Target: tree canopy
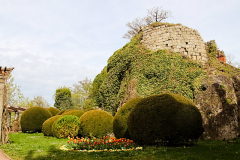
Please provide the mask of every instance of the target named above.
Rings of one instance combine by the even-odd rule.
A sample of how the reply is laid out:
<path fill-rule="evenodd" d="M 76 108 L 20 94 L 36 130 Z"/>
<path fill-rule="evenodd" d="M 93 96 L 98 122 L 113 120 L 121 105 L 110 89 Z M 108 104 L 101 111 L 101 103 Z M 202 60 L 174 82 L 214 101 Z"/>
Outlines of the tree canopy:
<path fill-rule="evenodd" d="M 63 86 L 65 87 L 61 87 L 57 89 L 53 97 L 55 101 L 54 106 L 55 107 L 60 110 L 64 110 L 68 109 L 73 108 L 72 98 L 71 94 L 71 90 L 67 87 Z"/>

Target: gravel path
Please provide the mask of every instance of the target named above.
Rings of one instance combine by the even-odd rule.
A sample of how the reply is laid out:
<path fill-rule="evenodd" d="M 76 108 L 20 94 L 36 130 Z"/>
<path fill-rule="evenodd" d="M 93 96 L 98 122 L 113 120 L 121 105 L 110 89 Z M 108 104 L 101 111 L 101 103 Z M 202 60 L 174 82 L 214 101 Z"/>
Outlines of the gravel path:
<path fill-rule="evenodd" d="M 8 157 L 0 148 L 0 160 L 13 160 L 9 157 Z"/>

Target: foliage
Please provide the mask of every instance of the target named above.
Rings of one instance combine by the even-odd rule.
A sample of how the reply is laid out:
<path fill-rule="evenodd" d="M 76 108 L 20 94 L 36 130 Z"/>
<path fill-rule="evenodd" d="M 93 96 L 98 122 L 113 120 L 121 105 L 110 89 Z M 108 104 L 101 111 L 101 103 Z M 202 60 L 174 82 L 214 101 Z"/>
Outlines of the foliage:
<path fill-rule="evenodd" d="M 59 144 L 65 144 L 67 139 L 58 139 L 55 137 L 44 137 L 42 133 L 25 134 L 21 132 L 18 133 L 10 133 L 9 136 L 11 143 L 2 145 L 1 143 L 0 146 L 1 150 L 8 155 L 11 159 L 18 160 L 67 160 L 80 159 L 80 158 L 85 160 L 94 159 L 106 160 L 111 159 L 115 160 L 124 159 L 162 159 L 181 160 L 192 159 L 196 160 L 225 159 L 234 160 L 240 159 L 240 155 L 239 151 L 240 145 L 240 138 L 238 138 L 231 143 L 227 141 L 210 140 L 206 141 L 201 140 L 195 143 L 194 146 L 185 145 L 181 145 L 177 147 L 167 146 L 143 146 L 143 151 L 113 152 L 94 152 L 90 153 L 86 152 L 68 151 L 63 151 L 59 149 Z"/>
<path fill-rule="evenodd" d="M 170 17 L 172 13 L 170 11 L 164 10 L 163 11 L 162 7 L 155 7 L 151 9 L 148 9 L 148 13 L 147 16 L 141 19 L 139 18 L 137 18 L 132 22 L 131 23 L 129 22 L 125 25 L 131 29 L 127 31 L 127 32 L 123 37 L 123 38 L 127 38 L 129 39 L 139 33 L 139 32 L 142 28 L 143 27 L 155 22 L 160 22 Z"/>
<path fill-rule="evenodd" d="M 181 142 L 197 140 L 203 132 L 202 123 L 202 119 L 201 115 L 199 111 L 193 102 L 179 95 L 170 93 L 169 94 L 165 94 L 150 96 L 141 100 L 133 109 L 128 118 L 128 127 L 129 133 L 131 137 L 136 143 L 141 144 L 145 144 L 166 143 L 175 144 Z"/>
<path fill-rule="evenodd" d="M 131 140 L 124 138 L 118 139 L 113 137 L 109 138 L 108 136 L 105 136 L 101 138 L 93 138 L 95 137 L 87 138 L 83 138 L 83 136 L 80 140 L 80 138 L 69 138 L 68 142 L 67 149 L 81 150 L 90 151 L 96 150 L 97 151 L 109 151 L 113 150 L 118 151 L 122 151 L 126 150 L 133 149 L 136 147 L 132 140 Z"/>
<path fill-rule="evenodd" d="M 73 137 L 77 135 L 78 134 L 79 126 L 79 118 L 77 116 L 71 115 L 67 115 L 60 117 L 56 122 L 54 125 L 53 131 L 53 135 L 57 137 L 58 138 L 62 138 Z"/>
<path fill-rule="evenodd" d="M 111 115 L 105 111 L 99 110 L 90 110 L 82 115 L 79 120 L 80 122 L 80 127 L 79 131 L 80 135 L 84 136 L 88 136 L 101 137 L 105 136 L 109 133 L 112 133 L 113 119 L 112 115 Z"/>
<path fill-rule="evenodd" d="M 66 115 L 73 115 L 78 117 L 79 119 L 85 112 L 82 110 L 71 110 L 73 111 L 69 111 L 62 114 L 63 116 Z"/>
<path fill-rule="evenodd" d="M 115 115 L 116 111 L 124 97 L 124 94 L 126 90 L 126 87 L 131 79 L 133 78 L 137 79 L 137 89 L 138 97 L 146 97 L 155 94 L 159 94 L 163 93 L 168 92 L 179 94 L 191 100 L 195 99 L 194 98 L 194 88 L 195 90 L 194 82 L 197 78 L 203 74 L 203 70 L 202 65 L 194 61 L 185 59 L 180 55 L 176 53 L 170 53 L 165 50 L 159 50 L 155 52 L 148 52 L 147 49 L 142 46 L 140 42 L 141 34 L 138 34 L 127 44 L 122 48 L 118 50 L 109 58 L 107 68 L 107 73 L 106 77 L 94 97 L 97 101 L 97 105 L 104 110 Z"/>
<path fill-rule="evenodd" d="M 69 88 L 65 87 L 61 87 L 57 89 L 56 92 L 53 97 L 54 97 L 55 103 L 54 102 L 54 107 L 55 107 L 60 110 L 64 110 L 68 109 L 73 108 L 73 106 L 71 96 L 71 92 Z"/>
<path fill-rule="evenodd" d="M 232 76 L 240 74 L 240 69 L 225 63 L 221 63 L 220 61 L 216 59 L 218 51 L 217 49 L 217 45 L 215 44 L 215 40 L 214 42 L 210 41 L 209 43 L 208 41 L 206 48 L 207 54 L 209 58 L 209 60 L 207 64 L 205 65 L 205 69 L 208 75 L 212 74 L 217 75 L 225 75 L 229 77 L 230 78 L 232 78 Z"/>
<path fill-rule="evenodd" d="M 59 111 L 56 115 L 61 115 L 67 110 L 61 110 L 63 111 Z"/>
<path fill-rule="evenodd" d="M 90 108 L 94 107 L 94 104 L 92 99 L 86 99 L 88 100 L 84 101 L 83 108 L 85 110 L 89 108 Z"/>
<path fill-rule="evenodd" d="M 20 122 L 22 130 L 22 132 L 41 132 L 42 130 L 42 125 L 48 118 L 52 117 L 52 114 L 44 108 L 42 107 L 31 107 L 24 111 L 21 116 Z"/>
<path fill-rule="evenodd" d="M 51 116 L 55 116 L 59 111 L 60 113 L 60 110 L 56 108 L 52 107 L 50 107 L 46 109 L 53 115 Z"/>
<path fill-rule="evenodd" d="M 44 108 L 48 108 L 52 106 L 46 101 L 48 100 L 46 100 L 41 96 L 34 96 L 33 100 L 34 106 L 39 106 Z"/>
<path fill-rule="evenodd" d="M 217 55 L 217 45 L 215 44 L 210 43 L 206 46 L 206 50 L 209 58 L 212 59 L 216 59 Z"/>
<path fill-rule="evenodd" d="M 128 117 L 131 111 L 142 98 L 138 97 L 139 98 L 134 98 L 130 100 L 121 107 L 118 111 L 114 117 L 113 124 L 113 132 L 116 138 L 124 138 L 131 139 L 130 135 L 129 135 L 127 123 Z"/>
<path fill-rule="evenodd" d="M 93 83 L 91 79 L 85 78 L 84 80 L 80 81 L 77 83 L 73 84 L 73 87 L 71 88 L 72 98 L 75 105 L 82 106 L 84 101 L 89 97 L 90 93 L 91 92 L 93 87 L 92 84 Z"/>
<path fill-rule="evenodd" d="M 93 87 L 89 97 L 91 98 L 91 103 L 95 105 L 95 106 L 99 106 L 97 105 L 102 101 L 99 98 L 99 93 L 98 91 L 100 87 L 105 79 L 107 74 L 107 67 L 105 66 L 101 72 L 101 73 L 96 76 L 93 82 Z"/>
<path fill-rule="evenodd" d="M 44 122 L 42 126 L 42 131 L 45 137 L 46 136 L 53 136 L 52 129 L 52 124 L 59 119 L 62 115 L 58 115 L 51 117 Z"/>
<path fill-rule="evenodd" d="M 14 83 L 14 77 L 10 74 L 7 79 L 6 83 L 7 91 L 7 104 L 18 106 L 20 105 L 20 107 L 23 100 L 24 102 L 25 98 L 23 94 L 20 89 L 20 85 L 19 87 L 18 85 Z"/>
<path fill-rule="evenodd" d="M 88 108 L 84 110 L 86 112 L 91 110 L 95 110 L 97 109 L 90 107 L 92 108 Z"/>

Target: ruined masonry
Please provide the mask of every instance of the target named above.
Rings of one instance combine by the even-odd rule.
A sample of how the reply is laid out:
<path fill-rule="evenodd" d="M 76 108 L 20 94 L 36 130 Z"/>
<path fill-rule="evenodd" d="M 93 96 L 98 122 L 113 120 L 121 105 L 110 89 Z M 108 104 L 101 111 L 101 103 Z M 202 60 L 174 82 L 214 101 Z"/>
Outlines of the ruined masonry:
<path fill-rule="evenodd" d="M 141 39 L 142 44 L 146 46 L 149 50 L 155 51 L 159 49 L 166 49 L 172 52 L 179 53 L 185 57 L 202 62 L 204 63 L 208 61 L 208 58 L 205 47 L 205 43 L 201 37 L 198 31 L 184 26 L 178 25 L 170 26 L 166 25 L 162 25 L 162 26 L 155 27 L 151 26 L 147 26 L 142 28 L 143 36 L 142 41 Z"/>

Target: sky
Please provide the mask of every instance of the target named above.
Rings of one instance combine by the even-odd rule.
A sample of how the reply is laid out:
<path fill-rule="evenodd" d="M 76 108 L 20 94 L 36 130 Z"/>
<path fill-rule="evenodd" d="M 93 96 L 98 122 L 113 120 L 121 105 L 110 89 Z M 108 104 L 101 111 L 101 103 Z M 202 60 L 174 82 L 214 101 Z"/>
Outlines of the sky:
<path fill-rule="evenodd" d="M 144 18 L 147 14 L 147 10 L 156 7 L 161 7 L 165 10 L 171 11 L 173 16 L 165 21 L 171 23 L 180 23 L 185 26 L 198 30 L 204 41 L 215 40 L 219 49 L 224 51 L 226 55 L 230 55 L 234 62 L 240 62 L 240 56 L 239 52 L 240 42 L 240 0 L 234 0 L 166 0 L 85 0 L 0 0 L 0 66 L 5 67 L 14 67 L 12 74 L 14 78 L 14 83 L 21 87 L 23 95 L 32 99 L 35 96 L 43 96 L 53 107 L 54 101 L 53 96 L 57 88 L 65 86 L 70 87 L 75 83 L 86 78 L 93 80 L 107 64 L 108 58 L 117 50 L 123 47 L 130 40 L 122 38 L 124 34 L 128 31 L 126 24 L 133 21 L 136 18 Z"/>

